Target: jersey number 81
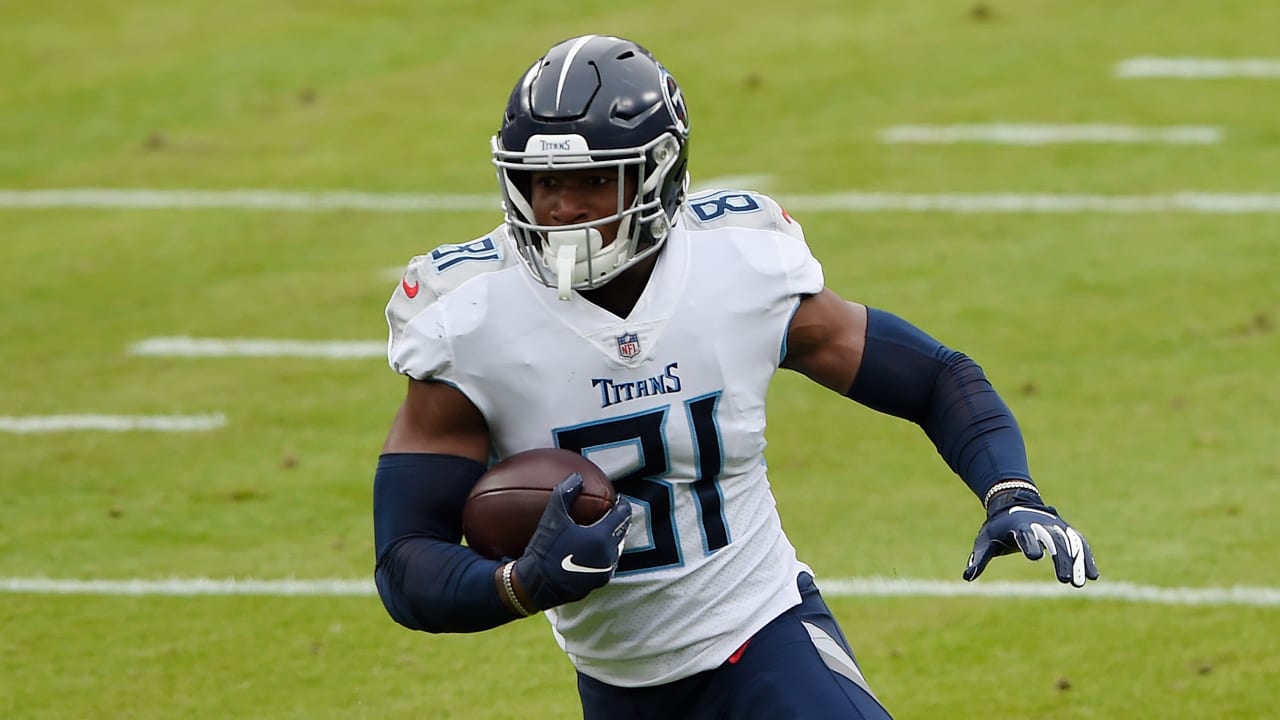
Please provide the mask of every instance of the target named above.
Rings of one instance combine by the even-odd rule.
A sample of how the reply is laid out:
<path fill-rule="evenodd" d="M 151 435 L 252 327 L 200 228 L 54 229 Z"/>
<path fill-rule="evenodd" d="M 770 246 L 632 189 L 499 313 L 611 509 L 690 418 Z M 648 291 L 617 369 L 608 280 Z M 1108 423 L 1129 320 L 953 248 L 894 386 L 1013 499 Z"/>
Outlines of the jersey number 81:
<path fill-rule="evenodd" d="M 618 573 L 651 571 L 684 564 L 674 510 L 675 493 L 684 489 L 665 479 L 670 474 L 665 429 L 668 406 L 630 415 L 554 430 L 557 446 L 587 455 L 587 451 L 626 445 L 636 445 L 642 464 L 632 472 L 614 481 L 617 491 L 646 507 L 649 541 L 647 546 L 626 548 L 618 565 Z M 705 552 L 709 554 L 729 544 L 730 538 L 723 511 L 723 500 L 718 480 L 722 468 L 723 456 L 714 413 L 721 393 L 716 392 L 685 401 L 683 405 L 693 437 L 696 463 L 696 479 L 687 489 L 692 493 Z"/>

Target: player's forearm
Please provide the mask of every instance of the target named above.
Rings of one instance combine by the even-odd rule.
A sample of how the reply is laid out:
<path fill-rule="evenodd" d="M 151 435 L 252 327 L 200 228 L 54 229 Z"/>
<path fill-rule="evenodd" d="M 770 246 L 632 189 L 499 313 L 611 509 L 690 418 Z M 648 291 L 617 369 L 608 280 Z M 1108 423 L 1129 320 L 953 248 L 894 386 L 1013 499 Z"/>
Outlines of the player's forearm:
<path fill-rule="evenodd" d="M 483 464 L 459 456 L 413 453 L 381 455 L 375 477 L 373 497 L 375 542 L 377 558 L 375 577 L 380 597 L 392 618 L 408 628 L 433 632 L 472 632 L 492 628 L 519 616 L 507 607 L 494 580 L 494 573 L 502 564 L 484 558 L 461 544 L 461 510 L 470 489 L 486 468 Z"/>
<path fill-rule="evenodd" d="M 960 353 L 953 353 L 947 360 L 936 384 L 928 416 L 921 424 L 951 468 L 967 483 L 980 500 L 997 484 L 1005 480 L 1031 481 L 1023 436 L 1012 412 L 974 361 Z"/>
<path fill-rule="evenodd" d="M 949 465 L 981 500 L 995 484 L 1004 480 L 1031 480 L 1023 437 L 1012 412 L 987 379 L 981 368 L 966 355 L 949 349 L 906 321 L 889 313 L 869 308 L 866 346 L 859 372 L 847 395 L 861 404 L 920 424 Z"/>
<path fill-rule="evenodd" d="M 385 554 L 376 567 L 375 578 L 379 595 L 389 615 L 398 623 L 411 629 L 435 633 L 475 632 L 497 627 L 520 616 L 507 607 L 493 583 L 494 572 L 501 564 L 484 558 L 460 545 L 420 537 L 403 539 Z"/>

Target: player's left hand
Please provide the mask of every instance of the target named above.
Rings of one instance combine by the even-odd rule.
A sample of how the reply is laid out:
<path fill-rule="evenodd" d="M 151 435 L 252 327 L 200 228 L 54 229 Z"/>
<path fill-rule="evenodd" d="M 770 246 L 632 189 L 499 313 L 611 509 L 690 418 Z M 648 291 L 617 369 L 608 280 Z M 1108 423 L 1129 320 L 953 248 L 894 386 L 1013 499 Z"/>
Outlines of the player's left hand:
<path fill-rule="evenodd" d="M 1020 551 L 1030 560 L 1040 560 L 1046 552 L 1052 557 L 1058 581 L 1082 588 L 1088 580 L 1096 580 L 1099 575 L 1090 547 L 1084 537 L 1061 518 L 1054 507 L 1045 505 L 1037 493 L 1021 489 L 996 493 L 987 508 L 988 517 L 979 531 L 963 577 L 967 581 L 972 581 L 980 575 L 992 558 Z"/>
<path fill-rule="evenodd" d="M 522 557 L 515 561 L 514 573 L 533 601 L 535 610 L 544 610 L 584 598 L 592 591 L 603 586 L 613 577 L 620 558 L 632 511 L 629 501 L 620 494 L 611 509 L 591 525 L 579 525 L 570 514 L 570 507 L 584 488 L 583 476 L 575 472 L 566 477 L 554 490 Z"/>

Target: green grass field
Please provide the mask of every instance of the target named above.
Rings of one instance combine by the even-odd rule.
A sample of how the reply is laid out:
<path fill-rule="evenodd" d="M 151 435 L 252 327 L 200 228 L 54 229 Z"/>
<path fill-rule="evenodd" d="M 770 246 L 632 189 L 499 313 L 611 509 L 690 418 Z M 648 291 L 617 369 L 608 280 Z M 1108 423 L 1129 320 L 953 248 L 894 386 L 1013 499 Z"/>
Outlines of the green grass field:
<path fill-rule="evenodd" d="M 78 188 L 399 192 L 496 194 L 487 145 L 514 79 L 549 44 L 580 32 L 613 32 L 647 44 L 679 77 L 691 112 L 694 180 L 758 174 L 779 199 L 840 192 L 1150 195 L 1183 192 L 1280 193 L 1280 79 L 1116 79 L 1113 66 L 1133 56 L 1274 57 L 1280 5 L 1252 0 L 950 2 L 923 0 L 803 3 L 485 4 L 451 0 L 117 2 L 0 3 L 0 193 Z M 1267 602 L 1186 604 L 1088 597 L 830 597 L 870 682 L 897 718 L 1272 718 L 1277 712 L 1280 571 L 1272 554 L 1280 541 L 1280 213 L 1271 212 L 795 212 L 838 293 L 901 314 L 979 360 L 1020 418 L 1038 483 L 1094 546 L 1106 587 L 1211 588 L 1270 588 Z M 373 565 L 369 494 L 376 456 L 405 384 L 379 359 L 142 357 L 131 345 L 156 336 L 381 341 L 394 267 L 440 243 L 473 239 L 499 222 L 497 212 L 370 212 L 362 210 L 25 208 L 0 200 L 0 417 L 67 415 L 225 415 L 227 425 L 209 432 L 0 432 L 0 579 L 370 579 Z M 472 636 L 423 636 L 394 625 L 374 596 L 159 596 L 0 592 L 0 718 L 166 718 L 562 718 L 579 716 L 571 668 L 539 618 Z M 820 579 L 871 577 L 958 581 L 982 513 L 916 427 L 871 412 L 784 373 L 772 388 L 768 462 L 787 530 Z M 877 138 L 890 125 L 1000 122 L 1218 126 L 1223 141 L 1205 145 L 891 145 Z M 1052 582 L 1050 567 L 1005 557 L 978 582 Z"/>

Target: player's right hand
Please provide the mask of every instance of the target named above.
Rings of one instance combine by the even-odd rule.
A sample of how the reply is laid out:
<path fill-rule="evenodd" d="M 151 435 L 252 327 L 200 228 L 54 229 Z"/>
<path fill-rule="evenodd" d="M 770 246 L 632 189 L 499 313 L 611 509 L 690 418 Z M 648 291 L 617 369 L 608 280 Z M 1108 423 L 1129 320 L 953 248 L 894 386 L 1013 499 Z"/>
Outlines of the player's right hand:
<path fill-rule="evenodd" d="M 582 475 L 573 472 L 557 486 L 523 555 L 515 563 L 514 574 L 533 601 L 538 611 L 581 599 L 610 580 L 617 567 L 632 511 L 630 503 L 622 496 L 602 518 L 590 525 L 579 525 L 569 516 L 569 508 L 583 487 Z"/>
<path fill-rule="evenodd" d="M 1039 560 L 1046 554 L 1052 557 L 1058 581 L 1083 588 L 1087 581 L 1098 579 L 1099 573 L 1089 544 L 1081 534 L 1063 520 L 1054 507 L 1046 505 L 1035 490 L 1015 489 L 998 493 L 988 504 L 988 517 L 980 529 L 963 576 L 966 581 L 973 581 L 980 575 L 992 558 L 1021 551 L 1030 560 Z"/>

